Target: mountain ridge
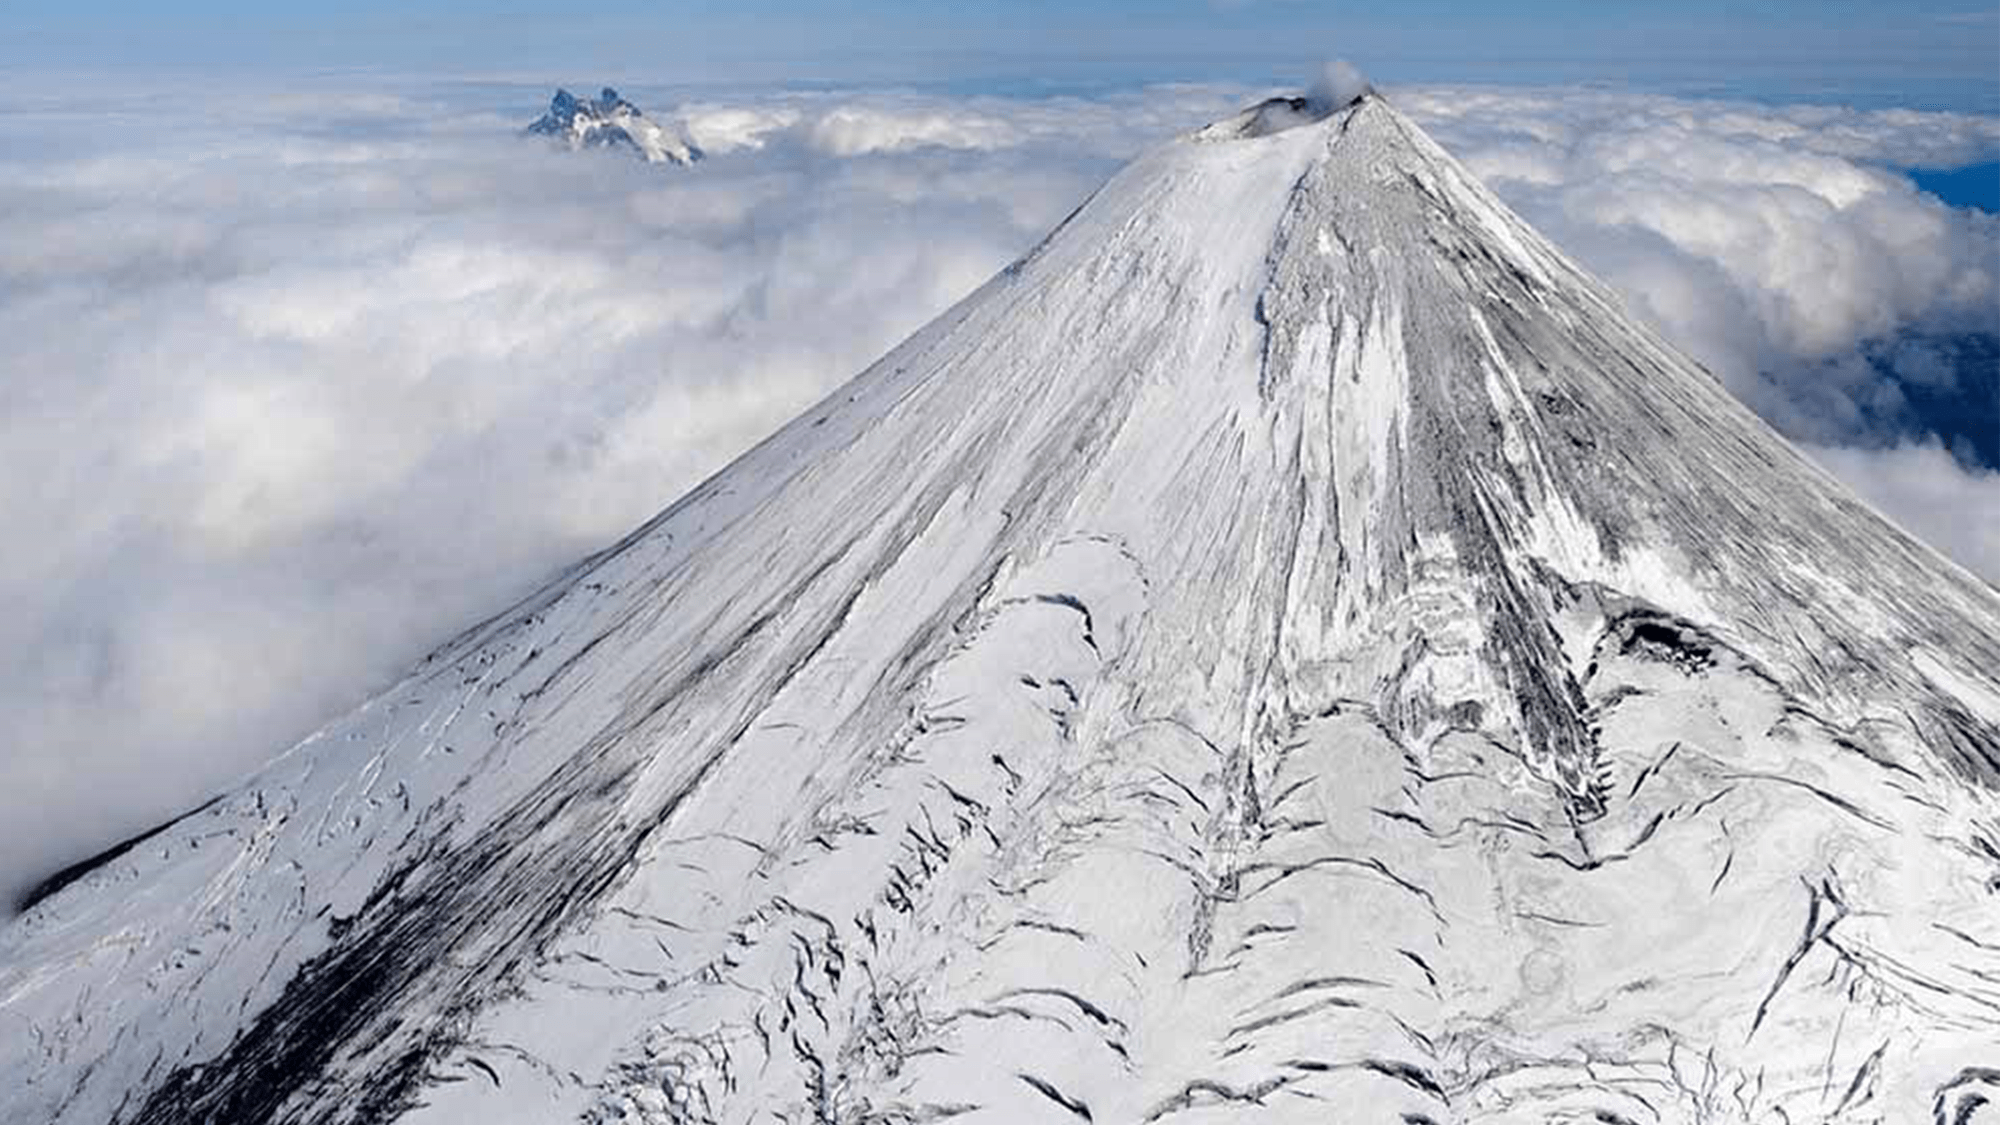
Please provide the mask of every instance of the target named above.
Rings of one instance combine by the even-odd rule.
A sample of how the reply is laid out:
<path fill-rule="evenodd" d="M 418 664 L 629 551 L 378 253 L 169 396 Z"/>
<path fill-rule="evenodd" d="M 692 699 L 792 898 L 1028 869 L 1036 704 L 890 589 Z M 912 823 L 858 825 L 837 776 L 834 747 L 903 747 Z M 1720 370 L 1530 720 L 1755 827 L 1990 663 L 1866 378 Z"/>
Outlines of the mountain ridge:
<path fill-rule="evenodd" d="M 1137 158 L 1022 260 L 631 536 L 432 656 L 403 683 L 303 744 L 224 801 L 57 894 L 0 937 L 0 1019 L 39 1030 L 9 1038 L 10 1111 L 64 1121 L 549 1120 L 721 1121 L 759 1113 L 838 1121 L 1319 1120 L 1329 1103 L 1389 1120 L 1506 1121 L 1532 1113 L 1678 1121 L 1864 1120 L 1908 1106 L 1974 1106 L 1995 1021 L 1996 921 L 2000 596 L 1856 502 L 1512 214 L 1378 95 L 1299 122 L 1197 133 Z"/>
<path fill-rule="evenodd" d="M 598 147 L 621 149 L 649 163 L 688 166 L 704 158 L 705 153 L 686 136 L 658 125 L 608 85 L 596 99 L 580 100 L 563 88 L 558 88 L 546 113 L 524 129 L 527 135 L 550 137 L 573 151 Z"/>

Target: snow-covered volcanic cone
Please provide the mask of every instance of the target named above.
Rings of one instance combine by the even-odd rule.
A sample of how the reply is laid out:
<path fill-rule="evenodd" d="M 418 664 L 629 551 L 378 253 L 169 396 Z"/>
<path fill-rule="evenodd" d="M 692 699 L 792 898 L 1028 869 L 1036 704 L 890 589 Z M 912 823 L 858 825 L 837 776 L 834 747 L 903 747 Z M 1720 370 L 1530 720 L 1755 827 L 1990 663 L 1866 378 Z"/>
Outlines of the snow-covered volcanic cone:
<path fill-rule="evenodd" d="M 1802 457 L 1496 199 L 1380 96 L 1270 102 L 1136 159 L 1028 256 L 632 536 L 438 651 L 378 700 L 310 738 L 242 786 L 50 894 L 0 938 L 0 1117 L 11 1122 L 654 1122 L 1029 1123 L 1978 1122 L 2000 1089 L 2000 967 L 2000 595 L 1899 531 Z"/>

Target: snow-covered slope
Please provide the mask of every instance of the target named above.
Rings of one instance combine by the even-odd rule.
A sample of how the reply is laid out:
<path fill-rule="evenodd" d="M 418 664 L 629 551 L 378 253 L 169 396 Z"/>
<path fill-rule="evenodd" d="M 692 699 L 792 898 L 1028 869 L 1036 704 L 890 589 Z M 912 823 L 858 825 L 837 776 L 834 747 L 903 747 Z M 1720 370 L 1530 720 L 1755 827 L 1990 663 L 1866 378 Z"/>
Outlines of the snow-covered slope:
<path fill-rule="evenodd" d="M 2000 1080 L 2000 596 L 1852 499 L 1523 223 L 1379 97 L 1325 115 L 1303 102 L 1263 106 L 1135 160 L 1027 257 L 631 537 L 441 650 L 375 702 L 314 736 L 247 783 L 47 899 L 0 938 L 0 1119 L 66 1122 L 1252 1122 L 1977 1122 Z"/>
<path fill-rule="evenodd" d="M 588 147 L 612 147 L 630 151 L 650 163 L 669 163 L 685 166 L 703 158 L 703 153 L 690 139 L 656 124 L 614 90 L 606 86 L 596 100 L 579 100 L 562 88 L 556 91 L 548 111 L 527 127 L 527 134 L 553 137 L 573 151 Z"/>

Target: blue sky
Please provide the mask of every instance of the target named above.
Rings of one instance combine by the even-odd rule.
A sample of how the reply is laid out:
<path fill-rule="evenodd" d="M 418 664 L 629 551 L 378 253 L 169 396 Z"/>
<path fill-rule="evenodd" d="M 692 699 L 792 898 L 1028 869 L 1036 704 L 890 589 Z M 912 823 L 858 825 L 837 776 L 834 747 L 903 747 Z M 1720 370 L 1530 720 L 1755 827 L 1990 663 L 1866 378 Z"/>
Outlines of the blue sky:
<path fill-rule="evenodd" d="M 901 0 L 593 0 L 584 4 L 521 0 L 365 0 L 318 4 L 236 0 L 96 0 L 88 4 L 11 0 L 0 8 L 0 67 L 62 69 L 378 70 L 437 72 L 604 75 L 654 81 L 937 82 L 1007 85 L 1117 83 L 1137 80 L 1282 78 L 1332 54 L 1351 57 L 1384 81 L 1607 82 L 1676 92 L 2000 111 L 2000 5 L 1988 0 L 1682 0 L 1673 4 L 1603 0 L 1520 0 L 1507 4 L 1406 0 L 1392 5 L 1334 0 L 1112 0 L 1086 5 L 1048 0 L 972 3 Z"/>

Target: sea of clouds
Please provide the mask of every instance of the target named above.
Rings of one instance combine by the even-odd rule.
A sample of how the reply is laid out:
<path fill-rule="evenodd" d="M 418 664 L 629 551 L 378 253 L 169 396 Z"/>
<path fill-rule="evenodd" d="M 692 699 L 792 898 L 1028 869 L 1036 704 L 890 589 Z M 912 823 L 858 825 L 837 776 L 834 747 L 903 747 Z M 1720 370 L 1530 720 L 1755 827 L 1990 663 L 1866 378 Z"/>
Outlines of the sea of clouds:
<path fill-rule="evenodd" d="M 1263 91 L 1187 85 L 1068 97 L 994 98 L 885 91 L 746 93 L 624 90 L 659 119 L 679 121 L 711 156 L 693 169 L 652 168 L 612 153 L 567 154 L 516 136 L 546 91 L 516 86 L 320 82 L 284 90 L 0 88 L 0 524 L 9 530 L 0 579 L 0 893 L 17 891 L 53 869 L 196 803 L 382 683 L 432 645 L 647 517 L 1020 254 L 1138 148 L 1233 110 Z M 1634 306 L 1894 518 L 1990 579 L 2000 579 L 2000 481 L 1904 406 L 1904 388 L 1960 378 L 1924 341 L 2000 331 L 2000 220 L 1923 196 L 1898 169 L 1954 166 L 2000 155 L 2000 118 L 1732 104 L 1583 90 L 1388 90 L 1389 94 L 1541 228 L 1624 291 Z"/>

